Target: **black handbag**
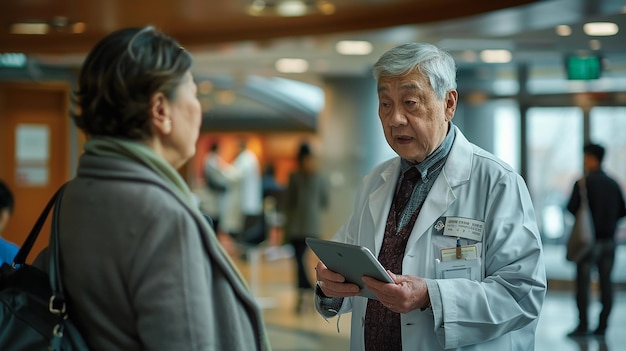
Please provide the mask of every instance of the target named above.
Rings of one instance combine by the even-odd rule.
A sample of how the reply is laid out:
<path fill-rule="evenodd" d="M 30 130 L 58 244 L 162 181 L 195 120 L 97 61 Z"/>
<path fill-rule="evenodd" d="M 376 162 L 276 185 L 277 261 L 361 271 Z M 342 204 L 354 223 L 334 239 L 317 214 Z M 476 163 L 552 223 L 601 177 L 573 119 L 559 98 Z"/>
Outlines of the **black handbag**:
<path fill-rule="evenodd" d="M 585 177 L 579 181 L 580 198 L 581 199 L 579 208 L 575 216 L 575 222 L 567 242 L 566 260 L 577 263 L 589 255 L 592 251 L 595 239 L 595 231 L 587 194 L 585 182 Z"/>
<path fill-rule="evenodd" d="M 56 193 L 47 204 L 15 258 L 12 265 L 4 263 L 0 269 L 0 350 L 5 351 L 85 351 L 90 350 L 79 331 L 69 318 L 59 268 L 59 240 L 58 236 L 59 216 L 59 205 L 63 196 L 64 185 Z M 54 207 L 48 252 L 49 262 L 49 275 L 31 265 L 26 264 L 25 261 L 45 222 L 52 207 Z"/>

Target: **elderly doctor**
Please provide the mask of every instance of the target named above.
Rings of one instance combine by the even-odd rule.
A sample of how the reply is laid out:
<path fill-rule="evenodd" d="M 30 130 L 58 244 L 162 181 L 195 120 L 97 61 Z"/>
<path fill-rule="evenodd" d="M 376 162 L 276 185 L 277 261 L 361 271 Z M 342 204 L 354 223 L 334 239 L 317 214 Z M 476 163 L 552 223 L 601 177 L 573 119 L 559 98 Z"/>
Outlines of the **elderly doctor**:
<path fill-rule="evenodd" d="M 365 285 L 378 299 L 369 299 L 359 296 L 359 286 L 345 282 L 344 276 L 329 270 L 321 261 L 317 265 L 316 310 L 326 318 L 351 311 L 351 350 L 499 350 L 533 350 L 537 323 L 546 292 L 546 281 L 542 247 L 532 203 L 524 180 L 502 161 L 469 142 L 458 128 L 452 124 L 457 102 L 454 61 L 449 54 L 429 44 L 412 43 L 396 47 L 383 54 L 374 67 L 379 99 L 379 115 L 387 142 L 399 156 L 377 166 L 365 178 L 359 190 L 352 215 L 333 240 L 367 247 L 376 255 L 395 283 L 386 283 L 364 276 Z"/>

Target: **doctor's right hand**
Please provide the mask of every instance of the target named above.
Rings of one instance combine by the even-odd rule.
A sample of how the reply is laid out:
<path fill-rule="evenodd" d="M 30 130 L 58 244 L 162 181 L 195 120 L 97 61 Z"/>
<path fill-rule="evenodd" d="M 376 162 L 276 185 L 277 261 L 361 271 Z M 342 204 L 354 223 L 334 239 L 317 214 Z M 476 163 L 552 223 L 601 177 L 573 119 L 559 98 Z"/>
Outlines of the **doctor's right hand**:
<path fill-rule="evenodd" d="M 315 268 L 316 272 L 316 279 L 323 293 L 328 297 L 349 297 L 358 295 L 360 293 L 360 289 L 358 285 L 346 282 L 344 277 L 340 274 L 330 270 L 320 261 L 317 264 Z"/>

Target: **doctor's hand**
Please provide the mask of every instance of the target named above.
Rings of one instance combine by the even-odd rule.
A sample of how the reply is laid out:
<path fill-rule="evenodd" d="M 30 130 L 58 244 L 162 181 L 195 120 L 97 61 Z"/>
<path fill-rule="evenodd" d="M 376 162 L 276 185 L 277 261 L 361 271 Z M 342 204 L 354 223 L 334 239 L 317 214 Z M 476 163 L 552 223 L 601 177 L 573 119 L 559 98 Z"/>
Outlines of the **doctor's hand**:
<path fill-rule="evenodd" d="M 349 297 L 358 295 L 360 293 L 360 289 L 358 285 L 346 282 L 344 277 L 340 274 L 330 270 L 320 261 L 315 267 L 316 273 L 316 279 L 324 294 L 329 297 Z"/>
<path fill-rule="evenodd" d="M 406 275 L 396 275 L 390 271 L 387 271 L 394 283 L 388 283 L 380 281 L 370 277 L 362 277 L 365 284 L 370 291 L 375 294 L 381 303 L 390 310 L 397 313 L 406 313 L 419 308 L 425 308 L 430 306 L 430 300 L 426 283 L 424 279 L 418 277 Z"/>

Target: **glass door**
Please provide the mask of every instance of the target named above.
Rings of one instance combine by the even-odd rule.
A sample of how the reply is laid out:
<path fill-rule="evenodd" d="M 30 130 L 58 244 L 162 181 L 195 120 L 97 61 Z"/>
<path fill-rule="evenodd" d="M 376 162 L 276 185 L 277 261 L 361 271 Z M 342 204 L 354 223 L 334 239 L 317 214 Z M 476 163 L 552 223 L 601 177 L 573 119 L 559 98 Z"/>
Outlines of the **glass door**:
<path fill-rule="evenodd" d="M 527 118 L 527 140 L 526 147 L 528 155 L 527 176 L 527 182 L 536 212 L 537 220 L 544 244 L 559 244 L 565 241 L 564 235 L 565 231 L 573 222 L 573 218 L 565 208 L 570 195 L 573 184 L 582 174 L 583 120 L 583 111 L 577 107 L 536 107 L 528 109 Z"/>

